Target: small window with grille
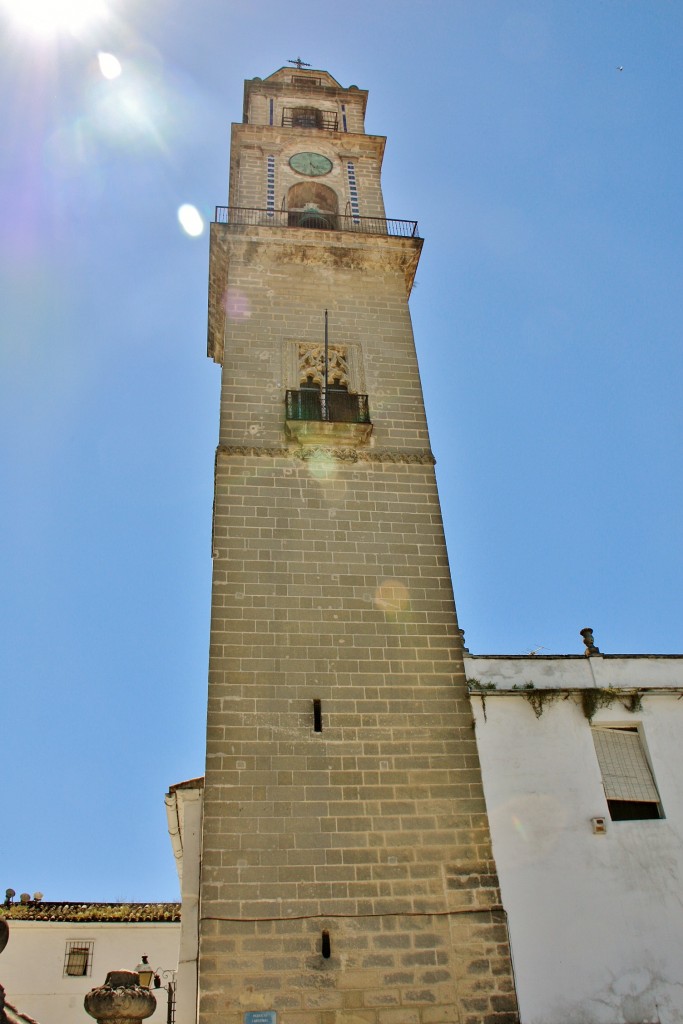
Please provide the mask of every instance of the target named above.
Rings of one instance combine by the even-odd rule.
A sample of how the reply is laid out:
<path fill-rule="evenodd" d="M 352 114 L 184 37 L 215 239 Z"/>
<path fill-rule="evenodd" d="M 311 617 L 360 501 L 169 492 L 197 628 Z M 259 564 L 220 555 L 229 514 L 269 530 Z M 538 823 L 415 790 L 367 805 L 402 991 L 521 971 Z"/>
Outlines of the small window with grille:
<path fill-rule="evenodd" d="M 94 941 L 86 940 L 69 940 L 66 944 L 64 964 L 64 976 L 80 977 L 90 976 L 92 971 L 92 964 Z"/>
<path fill-rule="evenodd" d="M 664 817 L 658 792 L 638 727 L 593 726 L 592 733 L 611 819 L 615 821 L 659 818 Z"/>

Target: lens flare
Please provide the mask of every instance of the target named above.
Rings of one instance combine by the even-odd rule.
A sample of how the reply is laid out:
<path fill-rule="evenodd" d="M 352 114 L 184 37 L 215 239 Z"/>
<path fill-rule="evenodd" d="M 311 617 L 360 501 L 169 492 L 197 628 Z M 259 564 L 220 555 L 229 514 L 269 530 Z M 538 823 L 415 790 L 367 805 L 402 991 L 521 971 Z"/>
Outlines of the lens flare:
<path fill-rule="evenodd" d="M 323 451 L 318 451 L 307 462 L 308 469 L 311 476 L 318 481 L 327 481 L 334 478 L 337 474 L 337 465 L 334 459 L 329 455 Z"/>
<path fill-rule="evenodd" d="M 228 318 L 236 320 L 247 319 L 251 316 L 249 301 L 246 295 L 237 289 L 229 287 L 226 292 L 224 298 L 224 305 Z"/>
<path fill-rule="evenodd" d="M 388 579 L 382 582 L 377 589 L 374 599 L 374 603 L 377 608 L 388 613 L 400 613 L 408 610 L 410 605 L 410 597 L 408 589 L 405 584 L 399 581 Z"/>
<path fill-rule="evenodd" d="M 184 204 L 179 207 L 177 216 L 180 224 L 186 234 L 192 237 L 198 237 L 204 232 L 204 222 L 198 210 L 192 204 Z"/>
<path fill-rule="evenodd" d="M 507 855 L 510 863 L 516 867 L 541 861 L 549 856 L 563 832 L 567 817 L 567 812 L 559 799 L 553 795 L 540 792 L 519 797 L 514 797 L 499 806 L 491 808 L 490 813 L 495 829 L 505 836 Z"/>
<path fill-rule="evenodd" d="M 120 62 L 113 54 L 105 52 L 98 52 L 98 61 L 101 73 L 105 79 L 113 80 L 119 77 L 122 72 L 122 68 Z"/>
<path fill-rule="evenodd" d="M 65 31 L 77 32 L 93 21 L 106 15 L 106 10 L 102 0 L 2 0 L 2 6 L 15 23 L 38 34 L 47 34 Z"/>

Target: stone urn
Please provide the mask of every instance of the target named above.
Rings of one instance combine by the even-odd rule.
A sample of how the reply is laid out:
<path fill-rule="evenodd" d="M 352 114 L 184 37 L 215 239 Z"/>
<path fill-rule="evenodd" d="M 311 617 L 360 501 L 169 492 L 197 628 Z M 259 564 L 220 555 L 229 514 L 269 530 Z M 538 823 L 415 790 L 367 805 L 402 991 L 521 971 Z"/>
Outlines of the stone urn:
<path fill-rule="evenodd" d="M 138 973 L 132 971 L 121 970 L 108 972 L 104 985 L 90 990 L 84 998 L 84 1006 L 87 1013 L 98 1021 L 104 1024 L 134 1024 L 152 1015 L 156 1007 L 156 999 L 149 989 L 140 986 Z"/>

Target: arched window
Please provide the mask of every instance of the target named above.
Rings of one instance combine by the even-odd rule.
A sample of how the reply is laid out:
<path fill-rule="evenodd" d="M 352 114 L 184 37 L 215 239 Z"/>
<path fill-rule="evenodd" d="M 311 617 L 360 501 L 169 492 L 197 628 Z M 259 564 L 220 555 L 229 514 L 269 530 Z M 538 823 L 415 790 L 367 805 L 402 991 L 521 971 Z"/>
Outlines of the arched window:
<path fill-rule="evenodd" d="M 296 418 L 300 420 L 305 420 L 320 421 L 322 417 L 321 386 L 319 382 L 316 382 L 311 373 L 305 380 L 301 382 L 300 387 L 295 400 L 297 412 Z"/>
<path fill-rule="evenodd" d="M 314 228 L 331 230 L 338 227 L 338 201 L 336 193 L 330 188 L 318 182 L 300 182 L 290 188 L 287 196 L 288 226 Z"/>

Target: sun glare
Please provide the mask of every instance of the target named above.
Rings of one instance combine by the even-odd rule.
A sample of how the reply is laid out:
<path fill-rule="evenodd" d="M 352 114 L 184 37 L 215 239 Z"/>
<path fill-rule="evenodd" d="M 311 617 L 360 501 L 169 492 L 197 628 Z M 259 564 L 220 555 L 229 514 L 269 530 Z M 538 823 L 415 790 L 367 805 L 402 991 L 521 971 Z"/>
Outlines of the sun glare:
<path fill-rule="evenodd" d="M 202 234 L 204 227 L 204 222 L 198 210 L 192 204 L 183 204 L 178 211 L 178 219 L 184 231 L 192 237 L 197 237 Z"/>
<path fill-rule="evenodd" d="M 113 80 L 119 77 L 122 72 L 122 68 L 118 59 L 112 54 L 101 51 L 98 55 L 98 61 L 101 73 L 105 79 Z"/>
<path fill-rule="evenodd" d="M 1 3 L 14 22 L 37 33 L 46 34 L 64 31 L 76 32 L 89 23 L 105 14 L 105 9 L 102 0 L 1 0 Z"/>

